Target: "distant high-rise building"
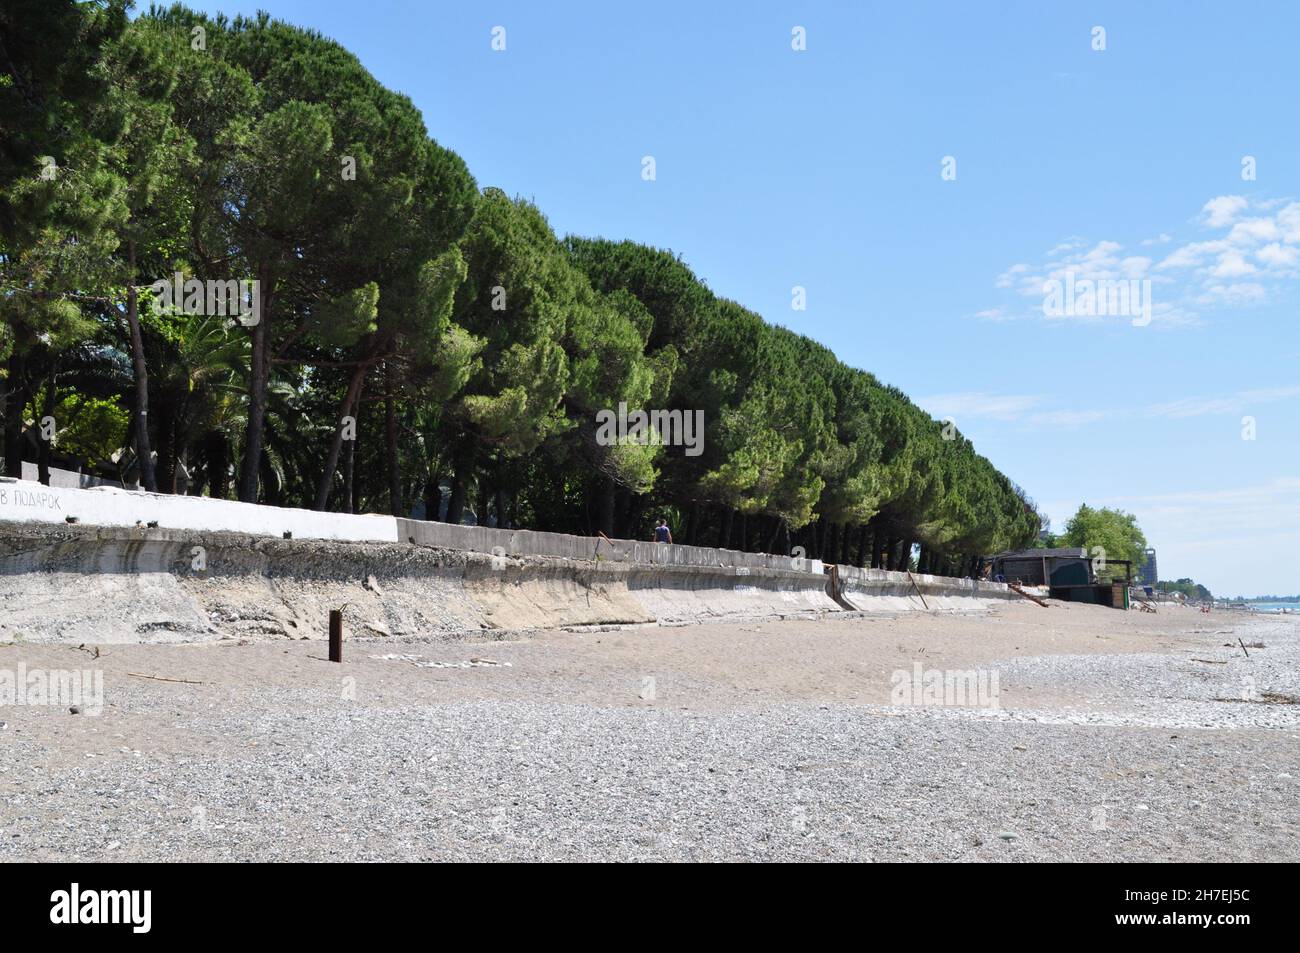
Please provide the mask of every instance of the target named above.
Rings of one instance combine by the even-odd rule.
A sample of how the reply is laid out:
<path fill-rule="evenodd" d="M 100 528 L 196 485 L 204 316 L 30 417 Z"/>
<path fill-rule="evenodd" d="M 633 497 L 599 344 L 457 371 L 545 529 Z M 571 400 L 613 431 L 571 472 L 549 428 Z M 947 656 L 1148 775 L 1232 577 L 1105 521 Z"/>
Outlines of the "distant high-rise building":
<path fill-rule="evenodd" d="M 1144 552 L 1145 559 L 1139 571 L 1139 579 L 1142 585 L 1154 587 L 1158 581 L 1158 572 L 1156 552 L 1154 548 L 1147 548 Z"/>

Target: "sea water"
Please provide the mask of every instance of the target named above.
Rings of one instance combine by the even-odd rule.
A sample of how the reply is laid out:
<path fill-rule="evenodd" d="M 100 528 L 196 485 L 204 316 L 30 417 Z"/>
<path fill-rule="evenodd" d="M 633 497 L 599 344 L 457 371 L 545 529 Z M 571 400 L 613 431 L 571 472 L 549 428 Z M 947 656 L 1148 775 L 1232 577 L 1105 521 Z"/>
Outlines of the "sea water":
<path fill-rule="evenodd" d="M 1250 606 L 1260 612 L 1269 613 L 1281 613 L 1284 609 L 1288 613 L 1300 614 L 1300 602 L 1291 601 L 1289 602 L 1261 602 L 1249 603 Z"/>

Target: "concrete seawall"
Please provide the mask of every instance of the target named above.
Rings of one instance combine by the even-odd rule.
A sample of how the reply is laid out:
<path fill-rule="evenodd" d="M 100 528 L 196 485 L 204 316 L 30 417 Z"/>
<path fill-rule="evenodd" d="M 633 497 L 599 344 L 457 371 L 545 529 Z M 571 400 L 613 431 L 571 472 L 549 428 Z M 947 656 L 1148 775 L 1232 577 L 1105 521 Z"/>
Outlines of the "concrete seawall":
<path fill-rule="evenodd" d="M 8 523 L 0 526 L 0 641 L 91 643 L 204 641 L 230 637 L 323 638 L 329 608 L 344 608 L 350 634 L 403 637 L 454 636 L 477 632 L 608 624 L 646 624 L 838 611 L 821 575 L 790 570 L 652 565 L 545 557 L 511 558 L 404 544 L 266 538 L 237 533 Z"/>
<path fill-rule="evenodd" d="M 849 608 L 861 611 L 893 611 L 923 608 L 931 610 L 954 610 L 967 609 L 974 605 L 1021 598 L 1004 584 L 982 580 L 948 577 L 845 566 L 838 566 L 841 601 Z"/>
<path fill-rule="evenodd" d="M 323 638 L 329 609 L 342 607 L 352 636 L 455 637 L 468 633 L 607 624 L 670 624 L 779 615 L 922 608 L 918 587 L 930 609 L 972 609 L 1012 595 L 1001 585 L 962 580 L 888 572 L 838 567 L 839 592 L 819 561 L 708 548 L 430 523 L 379 516 L 352 516 L 123 491 L 54 489 L 21 481 L 2 481 L 0 505 L 0 641 L 67 642 L 203 641 L 224 638 Z"/>

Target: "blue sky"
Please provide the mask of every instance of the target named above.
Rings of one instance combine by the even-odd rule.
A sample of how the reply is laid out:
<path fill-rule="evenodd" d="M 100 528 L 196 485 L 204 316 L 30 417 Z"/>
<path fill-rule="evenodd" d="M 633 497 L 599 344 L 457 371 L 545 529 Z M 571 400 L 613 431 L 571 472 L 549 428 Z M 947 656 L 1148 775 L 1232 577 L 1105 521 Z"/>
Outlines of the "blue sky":
<path fill-rule="evenodd" d="M 535 200 L 558 232 L 631 239 L 675 250 L 716 291 L 826 345 L 955 423 L 997 465 L 1040 501 L 1058 531 L 1081 501 L 1134 511 L 1159 557 L 1162 577 L 1191 576 L 1221 594 L 1300 591 L 1300 329 L 1300 129 L 1296 121 L 1298 6 L 1288 3 L 680 3 L 626 4 L 262 0 L 192 4 L 209 12 L 270 14 L 321 31 L 355 52 L 382 83 L 407 94 L 422 109 L 432 137 L 463 155 L 477 180 Z M 1043 281 L 1073 276 L 1150 281 L 1151 318 L 1045 315 Z M 642 180 L 642 157 L 655 157 L 656 181 Z M 806 29 L 806 51 L 790 48 L 795 26 Z M 807 310 L 791 307 L 794 286 L 806 288 Z M 506 50 L 490 47 L 495 26 L 505 27 Z M 944 156 L 956 159 L 956 178 L 941 177 Z M 1254 157 L 1254 180 L 1243 179 L 1243 157 Z M 1093 50 L 1097 26 L 1105 28 L 1105 50 Z M 1254 439 L 1243 439 L 1244 417 L 1253 418 Z"/>

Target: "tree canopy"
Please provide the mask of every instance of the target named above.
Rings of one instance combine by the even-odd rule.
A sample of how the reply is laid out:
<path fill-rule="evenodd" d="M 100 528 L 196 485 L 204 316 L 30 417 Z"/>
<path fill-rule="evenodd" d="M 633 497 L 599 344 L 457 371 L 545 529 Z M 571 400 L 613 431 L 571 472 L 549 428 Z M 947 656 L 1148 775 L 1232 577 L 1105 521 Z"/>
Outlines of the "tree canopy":
<path fill-rule="evenodd" d="M 0 354 L 5 360 L 5 471 L 20 474 L 22 459 L 74 463 L 169 493 L 205 494 L 268 504 L 387 512 L 588 534 L 645 536 L 656 517 L 668 517 L 680 542 L 807 555 L 874 566 L 907 568 L 919 543 L 921 570 L 972 573 L 979 555 L 1029 544 L 1041 525 L 1033 501 L 951 425 L 934 420 L 897 389 L 839 360 L 829 349 L 712 292 L 677 253 L 628 241 L 557 235 L 537 205 L 476 183 L 461 158 L 432 139 L 409 98 L 381 86 L 350 52 L 320 35 L 268 17 L 208 17 L 177 4 L 126 21 L 124 3 L 19 0 L 0 16 Z M 1134 524 L 1084 507 L 1065 534 L 1121 558 L 1139 557 L 1144 543 Z M 606 439 L 596 421 L 613 412 L 651 420 Z M 163 308 L 156 291 L 174 276 L 192 292 Z M 55 418 L 55 440 L 42 440 L 37 420 Z M 235 288 L 230 307 L 212 307 L 221 288 Z"/>
<path fill-rule="evenodd" d="M 1058 545 L 1070 547 L 1083 547 L 1091 553 L 1098 547 L 1102 548 L 1105 560 L 1127 560 L 1132 562 L 1135 571 L 1142 566 L 1145 559 L 1146 540 L 1133 515 L 1117 509 L 1091 507 L 1086 504 L 1082 504 L 1067 523 L 1064 532 L 1058 539 Z"/>

